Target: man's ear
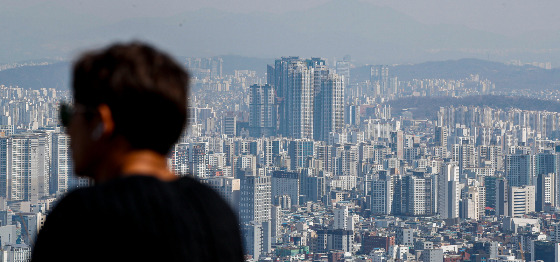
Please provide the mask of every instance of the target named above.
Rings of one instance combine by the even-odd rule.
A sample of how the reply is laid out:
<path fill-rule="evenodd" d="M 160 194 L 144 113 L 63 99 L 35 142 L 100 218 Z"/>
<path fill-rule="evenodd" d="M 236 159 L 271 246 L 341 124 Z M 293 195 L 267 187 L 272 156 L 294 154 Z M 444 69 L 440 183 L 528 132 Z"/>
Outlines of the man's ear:
<path fill-rule="evenodd" d="M 115 124 L 112 115 L 112 113 L 108 105 L 104 104 L 102 104 L 97 107 L 100 117 L 102 125 L 102 135 L 105 136 L 112 136 L 112 135 L 114 131 Z"/>

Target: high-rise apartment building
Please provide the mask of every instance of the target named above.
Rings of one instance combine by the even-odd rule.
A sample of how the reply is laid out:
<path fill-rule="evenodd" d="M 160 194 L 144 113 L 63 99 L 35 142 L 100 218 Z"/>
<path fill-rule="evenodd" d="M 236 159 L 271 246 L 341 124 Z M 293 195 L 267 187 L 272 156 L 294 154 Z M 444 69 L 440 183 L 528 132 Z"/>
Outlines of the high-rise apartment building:
<path fill-rule="evenodd" d="M 314 71 L 314 67 L 308 67 L 304 61 L 297 61 L 291 63 L 288 68 L 287 87 L 286 114 L 286 124 L 287 128 L 286 136 L 294 138 L 313 138 L 313 116 L 314 84 L 313 86 Z"/>
<path fill-rule="evenodd" d="M 393 182 L 391 176 L 383 176 L 378 178 L 374 178 L 371 182 L 370 195 L 370 202 L 371 204 L 370 209 L 373 215 L 388 215 L 392 214 L 393 198 Z"/>
<path fill-rule="evenodd" d="M 305 139 L 297 139 L 290 141 L 288 149 L 288 154 L 290 158 L 291 162 L 291 167 L 294 171 L 298 168 L 304 168 L 308 167 L 309 158 L 313 157 L 314 147 L 314 141 Z"/>
<path fill-rule="evenodd" d="M 300 61 L 299 57 L 283 57 L 275 61 L 274 67 L 270 66 L 267 67 L 267 83 L 273 85 L 276 92 L 276 101 L 278 105 L 278 123 L 279 121 L 278 129 L 279 133 L 285 136 L 289 136 L 287 134 L 287 110 L 288 88 L 288 69 L 293 62 Z"/>
<path fill-rule="evenodd" d="M 253 85 L 250 87 L 249 106 L 249 134 L 254 137 L 271 136 L 276 133 L 277 121 L 277 109 L 276 104 L 275 91 L 272 86 L 267 84 L 268 85 Z"/>
<path fill-rule="evenodd" d="M 557 193 L 556 188 L 557 183 L 556 180 L 556 174 L 552 173 L 547 174 L 538 174 L 536 178 L 536 182 L 534 183 L 536 191 L 535 204 L 535 211 L 539 212 L 541 211 L 550 210 L 550 208 L 556 206 L 556 195 Z"/>
<path fill-rule="evenodd" d="M 496 191 L 497 181 L 498 177 L 494 176 L 485 176 L 484 179 L 484 186 L 486 194 L 485 203 L 484 202 L 485 207 L 489 207 L 495 209 L 496 207 Z"/>
<path fill-rule="evenodd" d="M 400 204 L 400 209 L 393 210 L 394 213 L 409 216 L 431 216 L 435 214 L 435 203 L 434 180 L 433 178 L 422 173 L 403 176 L 396 184 L 399 189 L 395 189 L 395 193 L 399 192 L 399 195 L 395 195 L 393 201 L 398 201 Z"/>
<path fill-rule="evenodd" d="M 331 250 L 340 250 L 344 252 L 351 252 L 354 242 L 354 232 L 350 230 L 338 229 L 333 230 L 317 230 L 318 242 L 317 248 L 317 252 L 327 253 Z"/>
<path fill-rule="evenodd" d="M 314 113 L 314 131 L 315 133 L 314 138 L 317 140 L 328 141 L 329 135 L 332 132 L 340 132 L 344 125 L 344 87 L 345 85 L 344 78 L 336 74 L 327 74 L 326 77 L 320 75 L 315 78 L 316 86 L 320 90 L 315 94 Z M 316 79 L 322 79 L 320 81 Z"/>
<path fill-rule="evenodd" d="M 64 133 L 53 133 L 51 140 L 51 161 L 49 191 L 50 194 L 63 194 L 76 188 L 87 186 L 91 183 L 88 178 L 80 177 L 76 176 L 73 171 L 73 162 L 70 151 L 70 137 Z"/>
<path fill-rule="evenodd" d="M 318 176 L 307 173 L 303 173 L 307 175 L 302 175 L 303 184 L 302 189 L 302 194 L 306 196 L 306 200 L 316 202 L 320 201 L 327 202 L 323 199 L 327 194 L 327 178 L 323 174 L 322 170 Z"/>
<path fill-rule="evenodd" d="M 349 215 L 349 211 L 348 206 L 341 206 L 334 209 L 333 208 L 334 216 L 333 229 L 353 230 L 353 225 L 350 224 L 353 222 L 349 221 L 353 218 Z"/>
<path fill-rule="evenodd" d="M 345 110 L 344 111 L 344 118 L 345 124 L 356 126 L 358 126 L 360 122 L 360 106 L 352 104 L 353 105 L 347 105 Z"/>
<path fill-rule="evenodd" d="M 14 135 L 9 137 L 0 137 L 0 196 L 4 197 L 8 200 L 31 201 L 36 200 L 49 194 L 49 182 L 50 166 L 48 138 L 46 134 L 36 133 Z"/>
<path fill-rule="evenodd" d="M 461 139 L 459 143 L 451 145 L 451 152 L 452 160 L 458 163 L 460 172 L 462 175 L 464 168 L 471 168 L 476 167 L 476 154 L 475 147 L 471 139 Z"/>
<path fill-rule="evenodd" d="M 233 169 L 234 177 L 239 178 L 244 178 L 242 177 L 249 174 L 252 175 L 257 175 L 257 159 L 255 155 L 247 154 L 243 155 L 235 156 L 233 160 Z"/>
<path fill-rule="evenodd" d="M 244 246 L 247 253 L 258 259 L 260 255 L 270 252 L 271 248 L 271 178 L 266 176 L 257 176 L 250 175 L 244 176 L 240 179 L 240 189 L 239 218 L 244 238 Z"/>
<path fill-rule="evenodd" d="M 510 216 L 508 205 L 509 205 L 509 193 L 508 193 L 510 188 L 508 184 L 508 180 L 504 178 L 498 178 L 495 182 L 495 215 L 498 216 Z"/>
<path fill-rule="evenodd" d="M 334 153 L 333 158 L 332 172 L 337 176 L 350 176 L 354 177 L 358 175 L 358 174 L 359 147 L 349 144 L 340 145 L 333 147 L 335 149 Z"/>
<path fill-rule="evenodd" d="M 414 244 L 414 229 L 409 228 L 397 227 L 396 230 L 395 244 L 398 245 L 410 246 L 411 248 Z"/>
<path fill-rule="evenodd" d="M 438 212 L 442 219 L 456 218 L 459 217 L 459 201 L 460 197 L 459 180 L 459 166 L 455 163 L 447 163 L 441 168 L 443 169 L 438 179 Z"/>
<path fill-rule="evenodd" d="M 272 243 L 276 243 L 277 242 L 277 238 L 279 238 L 281 231 L 280 232 L 282 220 L 282 211 L 280 207 L 281 206 L 272 205 L 271 208 L 271 233 Z"/>
<path fill-rule="evenodd" d="M 388 94 L 389 84 L 389 67 L 385 65 L 378 65 L 380 66 L 375 66 L 371 67 L 370 81 L 374 86 L 378 86 L 380 90 L 376 90 L 376 95 L 387 94 Z"/>
<path fill-rule="evenodd" d="M 509 215 L 513 217 L 520 217 L 531 212 L 535 212 L 535 186 L 525 186 L 517 187 L 513 186 L 509 188 L 508 197 L 508 201 Z"/>
<path fill-rule="evenodd" d="M 515 154 L 511 155 L 505 155 L 505 174 L 507 179 L 510 186 L 517 186 L 532 185 L 534 173 L 534 156 L 529 154 Z"/>
<path fill-rule="evenodd" d="M 503 167 L 503 159 L 501 147 L 497 146 L 481 146 L 479 147 L 478 148 L 478 152 L 479 162 L 482 164 L 495 170 L 501 170 Z"/>
<path fill-rule="evenodd" d="M 236 136 L 237 134 L 237 116 L 230 112 L 223 117 L 222 126 L 222 133 L 229 136 Z"/>
<path fill-rule="evenodd" d="M 345 76 L 344 77 L 345 80 L 348 84 L 350 80 L 350 66 L 351 64 L 350 57 L 346 55 L 342 61 L 336 61 L 336 73 L 341 76 Z"/>
<path fill-rule="evenodd" d="M 193 75 L 198 78 L 213 77 L 222 77 L 223 67 L 223 59 L 218 57 L 212 58 L 187 58 L 185 62 L 186 66 Z"/>
<path fill-rule="evenodd" d="M 299 205 L 300 189 L 300 182 L 299 173 L 295 172 L 279 171 L 273 171 L 271 178 L 271 184 L 272 196 L 273 204 L 279 205 L 279 198 L 286 196 L 290 198 L 292 205 Z"/>
<path fill-rule="evenodd" d="M 484 214 L 485 194 L 485 188 L 477 186 L 468 186 L 462 190 L 464 190 L 461 203 L 462 210 L 461 215 L 462 218 L 469 219 L 480 220 Z"/>
<path fill-rule="evenodd" d="M 552 195 L 554 199 L 551 202 L 552 206 L 556 207 L 560 206 L 560 178 L 559 180 L 560 172 L 560 153 L 542 153 L 534 155 L 534 173 L 535 171 L 534 177 L 537 177 L 542 174 L 550 175 L 553 176 L 548 179 L 553 181 L 551 182 L 554 189 Z"/>
<path fill-rule="evenodd" d="M 396 155 L 399 160 L 404 158 L 404 135 L 403 131 L 397 130 L 399 131 L 393 131 L 389 134 L 391 134 L 391 148 Z"/>
<path fill-rule="evenodd" d="M 278 127 L 279 133 L 292 138 L 305 138 L 321 140 L 327 140 L 329 132 L 339 131 L 344 125 L 344 77 L 333 73 L 328 69 L 324 60 L 319 58 L 303 59 L 296 57 L 284 57 L 275 61 L 274 67 L 269 66 L 267 79 L 276 91 L 276 102 L 278 106 Z"/>
<path fill-rule="evenodd" d="M 271 178 L 266 176 L 245 176 L 240 179 L 241 186 L 240 193 L 241 191 L 240 206 L 240 223 L 247 223 L 252 221 L 261 222 L 265 222 L 270 219 L 271 197 Z"/>
<path fill-rule="evenodd" d="M 435 128 L 434 141 L 437 147 L 438 146 L 446 148 L 447 146 L 448 132 L 447 127 L 441 126 L 436 126 Z"/>
<path fill-rule="evenodd" d="M 73 166 L 69 151 L 70 149 L 70 139 L 68 135 L 60 133 L 52 134 L 52 158 L 50 184 L 50 194 L 62 193 L 66 192 L 70 188 L 69 181 L 72 175 L 73 171 Z"/>
<path fill-rule="evenodd" d="M 172 153 L 171 162 L 172 170 L 178 174 L 183 175 L 189 174 L 198 177 L 203 178 L 207 176 L 208 172 L 209 159 L 208 154 L 208 143 L 204 142 L 194 142 L 192 143 L 183 143 L 175 145 Z"/>

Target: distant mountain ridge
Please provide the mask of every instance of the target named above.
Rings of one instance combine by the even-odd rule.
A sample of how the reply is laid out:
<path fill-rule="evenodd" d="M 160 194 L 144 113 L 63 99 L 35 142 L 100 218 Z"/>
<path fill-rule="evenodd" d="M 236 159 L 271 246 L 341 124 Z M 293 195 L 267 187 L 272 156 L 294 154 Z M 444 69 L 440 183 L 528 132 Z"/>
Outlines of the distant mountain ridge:
<path fill-rule="evenodd" d="M 534 98 L 515 96 L 478 95 L 480 96 L 454 97 L 407 97 L 387 102 L 392 107 L 395 114 L 400 114 L 405 110 L 411 112 L 415 119 L 430 119 L 435 120 L 440 107 L 459 106 L 472 106 L 483 107 L 487 106 L 492 108 L 506 110 L 512 108 L 524 110 L 546 111 L 553 112 L 560 112 L 560 102 L 548 100 L 542 100 Z"/>
<path fill-rule="evenodd" d="M 412 65 L 402 65 L 390 66 L 389 71 L 390 75 L 394 76 L 398 76 L 399 80 L 405 81 L 409 81 L 413 79 L 464 79 L 477 74 L 483 79 L 487 79 L 491 81 L 495 84 L 497 89 L 528 89 L 541 90 L 545 89 L 556 90 L 560 90 L 560 69 L 555 68 L 549 70 L 531 66 L 523 66 L 507 65 L 502 63 L 477 59 L 462 59 L 458 60 L 453 60 L 421 63 Z M 362 81 L 369 80 L 371 66 L 364 66 L 355 68 L 351 72 L 351 77 L 355 81 Z"/>
<path fill-rule="evenodd" d="M 58 62 L 47 65 L 23 66 L 0 71 L 0 85 L 11 86 L 17 86 L 25 88 L 37 89 L 44 88 L 53 88 L 61 90 L 69 89 L 70 81 L 71 66 L 69 62 Z M 231 55 L 218 56 L 223 59 L 223 73 L 233 75 L 235 70 L 249 70 L 256 71 L 261 75 L 266 74 L 266 65 L 274 62 L 274 59 L 268 59 L 247 57 Z M 178 57 L 177 62 L 184 63 L 184 58 Z"/>
<path fill-rule="evenodd" d="M 45 88 L 54 88 L 60 90 L 68 89 L 70 80 L 69 76 L 70 66 L 68 62 L 60 62 L 46 65 L 24 66 L 0 71 L 0 85 L 11 86 L 18 86 L 24 88 L 36 89 Z"/>
<path fill-rule="evenodd" d="M 414 65 L 399 65 L 389 67 L 390 75 L 398 76 L 399 80 L 404 81 L 415 79 L 431 79 L 435 78 L 446 79 L 463 79 L 468 77 L 472 74 L 477 74 L 484 79 L 488 79 L 496 84 L 496 89 L 527 89 L 540 90 L 545 89 L 560 90 L 560 69 L 554 69 L 548 70 L 530 66 L 519 66 L 507 65 L 497 62 L 473 59 L 454 60 L 422 63 Z M 26 66 L 0 71 L 0 85 L 15 85 L 34 89 L 43 88 L 50 88 L 67 89 L 70 78 L 70 64 L 66 61 L 42 66 Z M 232 55 L 222 55 L 224 74 L 233 74 L 235 70 L 251 70 L 256 71 L 261 75 L 265 75 L 267 64 L 274 64 L 274 59 L 255 58 Z M 352 81 L 362 81 L 369 80 L 371 66 L 361 66 L 351 70 Z M 179 62 L 184 58 L 178 58 Z"/>

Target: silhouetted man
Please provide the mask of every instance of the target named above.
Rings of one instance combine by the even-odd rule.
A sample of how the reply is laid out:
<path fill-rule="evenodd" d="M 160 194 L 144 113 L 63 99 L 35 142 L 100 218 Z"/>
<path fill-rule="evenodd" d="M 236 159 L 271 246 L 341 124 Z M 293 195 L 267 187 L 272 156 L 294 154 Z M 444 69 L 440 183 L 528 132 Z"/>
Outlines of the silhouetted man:
<path fill-rule="evenodd" d="M 188 74 L 167 55 L 147 45 L 140 43 L 114 45 L 102 50 L 86 53 L 74 64 L 73 85 L 74 105 L 61 105 L 61 120 L 70 135 L 75 171 L 77 175 L 92 178 L 95 182 L 94 186 L 73 191 L 61 200 L 49 215 L 37 239 L 32 257 L 34 261 L 243 261 L 243 255 L 237 218 L 228 206 L 214 191 L 191 178 L 185 177 L 179 178 L 168 168 L 166 156 L 181 134 L 187 119 L 187 102 Z"/>

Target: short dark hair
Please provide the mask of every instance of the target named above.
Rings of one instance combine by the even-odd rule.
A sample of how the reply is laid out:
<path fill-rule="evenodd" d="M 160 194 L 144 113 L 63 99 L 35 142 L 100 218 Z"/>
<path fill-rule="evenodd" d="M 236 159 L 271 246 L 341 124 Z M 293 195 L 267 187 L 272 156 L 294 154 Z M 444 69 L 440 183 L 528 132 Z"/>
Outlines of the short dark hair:
<path fill-rule="evenodd" d="M 149 149 L 165 155 L 179 138 L 186 123 L 187 115 L 188 73 L 173 59 L 168 55 L 144 43 L 133 42 L 124 44 L 115 44 L 103 49 L 86 53 L 75 62 L 73 70 L 73 90 L 75 102 L 86 106 L 93 107 L 103 104 L 109 105 L 115 124 L 115 135 L 122 135 L 134 149 Z"/>

